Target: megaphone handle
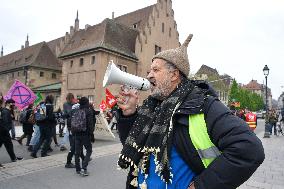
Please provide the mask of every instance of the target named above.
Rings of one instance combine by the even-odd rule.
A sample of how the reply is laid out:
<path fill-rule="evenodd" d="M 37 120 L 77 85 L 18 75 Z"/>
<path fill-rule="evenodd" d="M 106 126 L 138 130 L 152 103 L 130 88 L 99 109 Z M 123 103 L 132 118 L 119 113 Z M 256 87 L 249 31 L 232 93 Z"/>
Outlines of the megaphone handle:
<path fill-rule="evenodd" d="M 134 87 L 129 85 L 123 85 L 123 91 L 125 92 L 129 92 L 131 90 L 135 90 L 135 92 L 137 92 L 137 88 Z M 125 96 L 125 99 L 124 104 L 127 104 L 128 100 L 129 100 L 129 96 Z"/>

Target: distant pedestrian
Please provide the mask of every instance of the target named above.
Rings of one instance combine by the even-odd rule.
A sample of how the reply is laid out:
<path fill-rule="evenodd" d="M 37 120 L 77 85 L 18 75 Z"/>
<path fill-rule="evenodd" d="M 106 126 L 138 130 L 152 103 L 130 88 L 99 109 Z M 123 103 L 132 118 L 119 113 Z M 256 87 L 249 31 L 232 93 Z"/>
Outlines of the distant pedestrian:
<path fill-rule="evenodd" d="M 79 101 L 80 107 L 77 109 L 72 110 L 71 117 L 71 131 L 72 133 L 75 137 L 75 159 L 76 173 L 81 175 L 84 176 L 88 176 L 89 174 L 87 170 L 88 163 L 90 159 L 92 152 L 92 146 L 90 137 L 93 132 L 94 132 L 93 116 L 93 111 L 90 107 L 88 98 L 84 97 L 82 97 Z M 80 156 L 82 153 L 83 146 L 86 150 L 86 154 L 81 167 L 80 160 Z"/>
<path fill-rule="evenodd" d="M 17 140 L 21 146 L 22 144 L 22 140 L 25 138 L 27 138 L 26 146 L 29 146 L 30 145 L 31 137 L 32 139 L 33 129 L 33 124 L 34 124 L 32 120 L 30 118 L 34 117 L 34 115 L 33 104 L 30 104 L 25 111 L 26 111 L 26 112 L 24 120 L 22 124 L 23 124 L 23 135 Z"/>
<path fill-rule="evenodd" d="M 45 102 L 40 104 L 35 116 L 36 118 L 36 124 L 39 126 L 40 130 L 40 139 L 39 141 L 34 148 L 32 154 L 31 152 L 31 156 L 35 158 L 37 157 L 37 153 L 43 143 L 43 146 L 41 152 L 41 157 L 44 157 L 49 155 L 47 153 L 50 146 L 50 143 L 52 135 L 52 128 L 56 125 L 56 121 L 53 113 L 53 104 L 54 98 L 52 95 L 48 95 L 45 100 Z"/>
<path fill-rule="evenodd" d="M 274 131 L 274 135 L 277 135 L 276 126 L 276 124 L 278 120 L 275 109 L 271 109 L 273 110 L 269 111 L 268 118 L 268 122 L 270 125 L 270 133 L 272 136 L 272 130 Z"/>
<path fill-rule="evenodd" d="M 14 162 L 18 160 L 22 160 L 24 158 L 20 157 L 17 157 L 15 154 L 13 145 L 9 131 L 11 128 L 12 122 L 12 118 L 10 108 L 10 104 L 16 103 L 15 102 L 15 101 L 11 99 L 10 99 L 5 102 L 6 105 L 3 109 L 2 107 L 3 101 L 3 97 L 1 93 L 0 95 L 0 148 L 4 143 L 5 148 L 9 155 L 12 162 Z"/>

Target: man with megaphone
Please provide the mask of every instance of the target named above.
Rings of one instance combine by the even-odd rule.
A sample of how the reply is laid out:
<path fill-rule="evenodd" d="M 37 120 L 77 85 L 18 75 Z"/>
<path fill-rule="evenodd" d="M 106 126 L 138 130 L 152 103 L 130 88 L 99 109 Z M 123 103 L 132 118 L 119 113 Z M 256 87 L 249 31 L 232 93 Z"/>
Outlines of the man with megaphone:
<path fill-rule="evenodd" d="M 131 167 L 127 179 L 126 188 L 157 189 L 210 189 L 235 189 L 248 179 L 264 160 L 264 151 L 260 140 L 248 128 L 245 122 L 232 114 L 228 108 L 219 101 L 214 91 L 207 83 L 194 81 L 187 79 L 190 70 L 187 52 L 187 47 L 192 37 L 190 34 L 186 41 L 179 48 L 163 51 L 153 56 L 150 72 L 147 77 L 150 83 L 150 96 L 143 102 L 142 106 L 138 107 L 138 94 L 132 90 L 125 91 L 121 89 L 118 101 L 120 117 L 117 124 L 123 148 L 118 161 L 118 167 L 125 169 Z"/>

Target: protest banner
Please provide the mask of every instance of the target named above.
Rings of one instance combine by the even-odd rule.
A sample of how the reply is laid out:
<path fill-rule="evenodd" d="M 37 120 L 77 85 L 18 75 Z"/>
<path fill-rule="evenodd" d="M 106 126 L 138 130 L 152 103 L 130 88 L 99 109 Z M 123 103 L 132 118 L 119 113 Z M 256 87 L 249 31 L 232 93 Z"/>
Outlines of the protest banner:
<path fill-rule="evenodd" d="M 94 134 L 96 139 L 97 137 L 101 138 L 104 137 L 111 138 L 115 138 L 115 136 L 112 132 L 109 126 L 105 116 L 102 111 L 101 113 L 100 111 L 100 114 L 96 115 L 96 124 Z"/>
<path fill-rule="evenodd" d="M 24 84 L 19 81 L 20 80 L 15 80 L 14 84 L 11 87 L 7 93 L 4 97 L 5 100 L 12 99 L 15 101 L 15 106 L 16 106 L 21 110 L 28 106 L 30 104 L 34 102 L 37 97 L 36 96 L 31 89 Z"/>

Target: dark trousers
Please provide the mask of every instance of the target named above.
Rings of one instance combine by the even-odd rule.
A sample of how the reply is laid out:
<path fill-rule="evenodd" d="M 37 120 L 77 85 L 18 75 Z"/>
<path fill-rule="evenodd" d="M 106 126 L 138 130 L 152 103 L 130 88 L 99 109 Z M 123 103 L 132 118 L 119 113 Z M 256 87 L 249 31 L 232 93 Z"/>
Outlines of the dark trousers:
<path fill-rule="evenodd" d="M 63 132 L 65 125 L 64 123 L 59 123 L 59 136 L 63 137 L 61 136 L 63 136 Z"/>
<path fill-rule="evenodd" d="M 71 134 L 69 134 L 69 137 L 70 149 L 67 156 L 67 164 L 70 164 L 72 160 L 73 155 L 74 157 L 75 151 L 75 136 L 74 136 Z M 83 150 L 82 148 L 81 153 L 81 155 L 80 156 L 82 160 L 83 161 L 85 157 L 84 158 Z"/>
<path fill-rule="evenodd" d="M 272 129 L 274 131 L 274 135 L 276 135 L 277 134 L 276 129 L 276 123 L 270 123 L 270 132 L 272 135 Z"/>
<path fill-rule="evenodd" d="M 83 161 L 82 159 L 82 169 L 87 170 L 88 162 L 90 161 L 90 157 L 92 153 L 92 145 L 90 140 L 90 136 L 88 135 L 76 135 L 75 133 L 75 161 L 76 171 L 80 171 L 81 170 L 80 159 L 80 155 L 82 154 L 83 146 L 85 147 L 86 151 L 86 155 L 84 159 Z"/>
<path fill-rule="evenodd" d="M 15 156 L 13 145 L 10 134 L 9 135 L 9 131 L 4 130 L 6 131 L 1 131 L 0 134 L 0 147 L 4 144 L 5 147 L 8 154 L 9 154 L 10 158 L 12 161 L 15 160 L 16 160 L 16 154 Z"/>
<path fill-rule="evenodd" d="M 26 147 L 27 146 L 29 146 L 31 139 L 32 135 L 24 133 L 18 140 L 22 143 L 22 140 L 27 137 Z"/>
<path fill-rule="evenodd" d="M 33 152 L 33 154 L 37 154 L 37 153 L 43 143 L 42 151 L 41 149 L 41 155 L 46 155 L 48 150 L 49 149 L 52 135 L 52 127 L 46 126 L 42 126 L 38 127 L 40 128 L 40 137 L 39 141 L 35 146 Z"/>

